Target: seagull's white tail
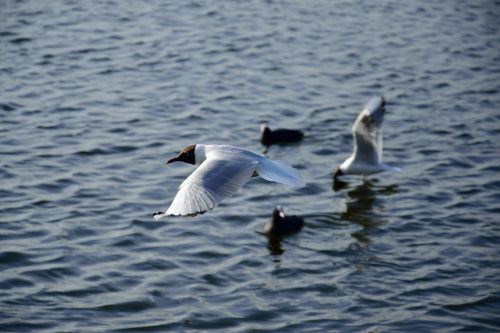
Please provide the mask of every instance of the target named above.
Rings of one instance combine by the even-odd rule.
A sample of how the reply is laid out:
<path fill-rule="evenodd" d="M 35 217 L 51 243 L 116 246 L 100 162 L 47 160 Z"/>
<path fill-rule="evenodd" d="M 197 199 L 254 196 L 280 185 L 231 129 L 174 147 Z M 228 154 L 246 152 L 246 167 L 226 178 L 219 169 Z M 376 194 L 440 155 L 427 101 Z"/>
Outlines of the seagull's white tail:
<path fill-rule="evenodd" d="M 260 175 L 259 176 L 269 181 L 281 183 L 294 187 L 301 187 L 305 186 L 304 180 L 298 171 L 294 168 L 288 165 L 281 162 L 270 160 L 266 158 L 259 162 L 256 168 L 256 172 Z"/>

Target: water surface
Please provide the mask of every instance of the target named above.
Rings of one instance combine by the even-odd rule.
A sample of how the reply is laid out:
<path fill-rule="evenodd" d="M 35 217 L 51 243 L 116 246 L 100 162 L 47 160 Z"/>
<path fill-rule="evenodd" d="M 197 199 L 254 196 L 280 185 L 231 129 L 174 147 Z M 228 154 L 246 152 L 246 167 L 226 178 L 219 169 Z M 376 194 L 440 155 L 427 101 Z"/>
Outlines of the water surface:
<path fill-rule="evenodd" d="M 93 1 L 3 1 L 0 7 L 0 271 L 0 332 L 186 332 L 211 330 L 229 332 L 311 332 L 498 331 L 500 307 L 500 225 L 500 146 L 500 52 L 499 1 L 427 1 L 415 3 L 392 1 L 241 1 Z M 298 191 L 255 178 L 216 210 L 194 218 L 152 221 L 152 213 L 167 207 L 181 182 L 193 169 L 190 165 L 163 165 L 185 145 L 196 143 L 227 143 L 260 152 L 259 122 L 265 120 L 273 127 L 301 128 L 307 135 L 301 144 L 271 147 L 268 157 L 292 164 L 302 172 L 308 185 Z M 367 178 L 351 177 L 345 186 L 333 187 L 331 172 L 352 150 L 351 124 L 370 97 L 382 93 L 388 99 L 384 136 L 385 161 L 402 168 L 404 172 Z M 258 234 L 270 217 L 275 205 L 282 205 L 289 213 L 303 216 L 307 224 L 299 234 L 275 244 Z"/>

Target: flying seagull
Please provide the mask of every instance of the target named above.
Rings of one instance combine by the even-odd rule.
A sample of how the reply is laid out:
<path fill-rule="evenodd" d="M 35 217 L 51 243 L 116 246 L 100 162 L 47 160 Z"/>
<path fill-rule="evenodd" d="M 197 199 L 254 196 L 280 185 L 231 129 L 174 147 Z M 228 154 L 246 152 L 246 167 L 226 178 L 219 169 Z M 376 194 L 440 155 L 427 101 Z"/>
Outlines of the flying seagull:
<path fill-rule="evenodd" d="M 228 145 L 213 145 L 195 144 L 185 148 L 175 157 L 167 161 L 167 165 L 174 162 L 183 162 L 199 166 L 196 170 L 180 184 L 179 190 L 169 208 L 164 212 L 158 212 L 153 215 L 154 219 L 158 220 L 166 216 L 196 216 L 214 208 L 224 199 L 230 197 L 253 176 L 259 176 L 267 180 L 280 183 L 294 187 L 304 187 L 304 182 L 298 171 L 292 167 L 277 161 L 273 161 L 262 155 L 240 148 Z"/>

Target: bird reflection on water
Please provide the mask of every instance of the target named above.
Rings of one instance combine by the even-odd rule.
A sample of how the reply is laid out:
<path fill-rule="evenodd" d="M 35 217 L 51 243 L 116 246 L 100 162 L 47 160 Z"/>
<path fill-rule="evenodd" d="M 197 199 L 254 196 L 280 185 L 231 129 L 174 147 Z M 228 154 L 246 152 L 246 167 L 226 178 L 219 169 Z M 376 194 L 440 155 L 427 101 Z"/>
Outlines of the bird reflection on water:
<path fill-rule="evenodd" d="M 284 251 L 282 246 L 283 236 L 269 235 L 267 235 L 268 240 L 267 247 L 270 252 L 271 255 L 281 255 L 285 252 Z"/>
<path fill-rule="evenodd" d="M 379 182 L 375 179 L 372 180 L 364 178 L 360 184 L 350 188 L 349 183 L 335 178 L 332 187 L 335 192 L 347 189 L 347 197 L 345 201 L 346 210 L 340 216 L 341 220 L 346 220 L 357 224 L 364 229 L 350 234 L 360 242 L 366 244 L 371 242 L 369 235 L 372 229 L 386 222 L 382 216 L 373 208 L 377 200 L 377 196 L 383 195 L 387 196 L 398 192 L 398 187 L 396 184 L 380 186 L 375 183 Z"/>

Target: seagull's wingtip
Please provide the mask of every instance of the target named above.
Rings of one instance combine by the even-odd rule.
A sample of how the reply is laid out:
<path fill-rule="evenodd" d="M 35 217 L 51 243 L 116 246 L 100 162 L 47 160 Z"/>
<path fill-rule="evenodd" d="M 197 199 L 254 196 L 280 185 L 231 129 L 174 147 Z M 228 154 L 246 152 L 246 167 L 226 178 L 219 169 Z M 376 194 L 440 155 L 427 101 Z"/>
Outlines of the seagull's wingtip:
<path fill-rule="evenodd" d="M 302 188 L 306 186 L 306 184 L 303 178 L 301 177 L 300 177 L 292 180 L 285 184 L 293 188 Z"/>

